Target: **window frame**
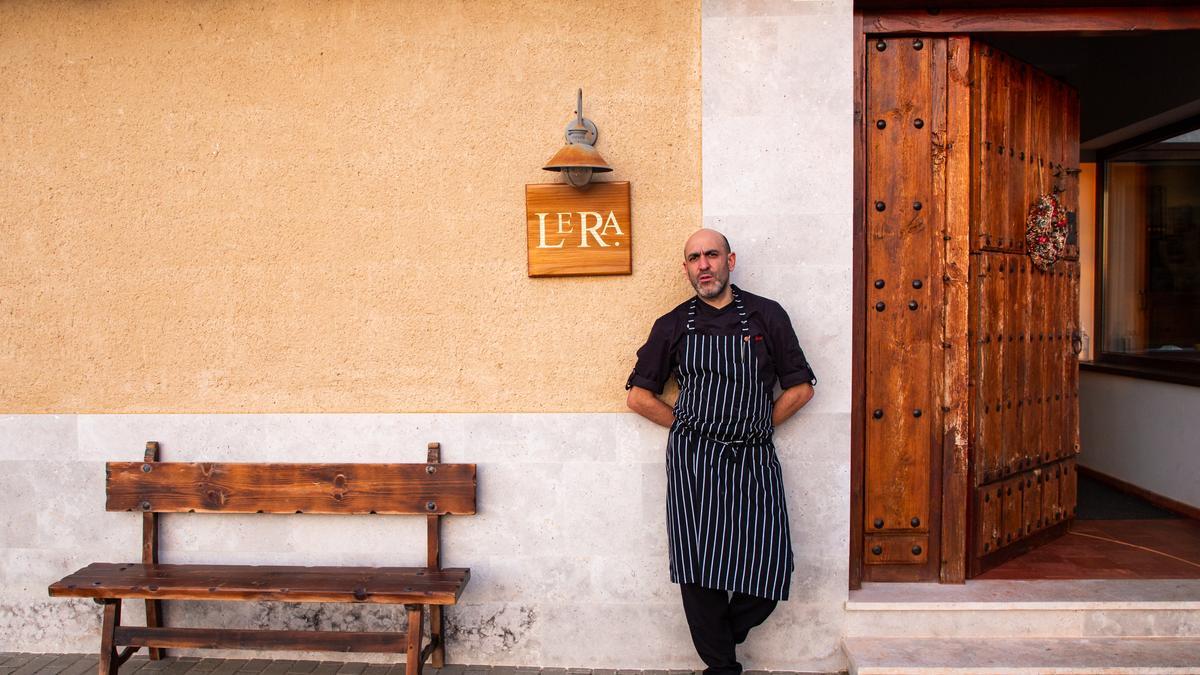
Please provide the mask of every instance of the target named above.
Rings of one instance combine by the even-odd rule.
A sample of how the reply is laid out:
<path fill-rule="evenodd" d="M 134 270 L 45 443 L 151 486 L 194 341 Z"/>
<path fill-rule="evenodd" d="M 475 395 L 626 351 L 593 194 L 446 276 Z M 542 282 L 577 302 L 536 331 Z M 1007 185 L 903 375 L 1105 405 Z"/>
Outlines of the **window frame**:
<path fill-rule="evenodd" d="M 1195 115 L 1095 151 L 1096 173 L 1094 240 L 1095 244 L 1094 275 L 1094 358 L 1090 361 L 1080 361 L 1080 370 L 1200 387 L 1200 360 L 1171 359 L 1166 357 L 1103 351 L 1104 321 L 1105 252 L 1107 217 L 1106 203 L 1108 194 L 1106 164 L 1120 155 L 1200 128 L 1200 115 Z"/>

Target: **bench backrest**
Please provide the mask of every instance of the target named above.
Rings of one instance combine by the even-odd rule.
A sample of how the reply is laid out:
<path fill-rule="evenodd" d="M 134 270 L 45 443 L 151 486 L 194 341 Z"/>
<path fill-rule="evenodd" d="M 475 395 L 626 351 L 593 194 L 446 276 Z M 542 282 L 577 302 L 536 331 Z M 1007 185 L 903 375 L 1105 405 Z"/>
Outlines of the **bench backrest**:
<path fill-rule="evenodd" d="M 425 515 L 474 514 L 476 505 L 475 464 L 316 464 L 112 462 L 107 464 L 107 511 L 250 513 L 389 514 Z"/>
<path fill-rule="evenodd" d="M 149 563 L 157 560 L 157 546 L 157 513 L 218 513 L 403 514 L 429 516 L 429 567 L 440 567 L 440 515 L 470 515 L 476 512 L 476 464 L 440 464 L 440 444 L 430 442 L 426 464 L 220 463 L 158 462 L 158 442 L 149 442 L 143 462 L 107 462 L 106 510 L 145 512 L 144 556 Z"/>

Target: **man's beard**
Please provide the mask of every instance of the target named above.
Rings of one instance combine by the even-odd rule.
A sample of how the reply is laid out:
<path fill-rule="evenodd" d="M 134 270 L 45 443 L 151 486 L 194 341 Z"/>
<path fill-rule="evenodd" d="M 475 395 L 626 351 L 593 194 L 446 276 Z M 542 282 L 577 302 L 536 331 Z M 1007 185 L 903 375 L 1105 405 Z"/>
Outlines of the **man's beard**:
<path fill-rule="evenodd" d="M 728 279 L 721 279 L 713 275 L 713 279 L 708 287 L 712 290 L 707 291 L 703 290 L 699 280 L 692 280 L 692 284 L 697 293 L 701 298 L 710 299 L 720 296 L 727 287 Z"/>

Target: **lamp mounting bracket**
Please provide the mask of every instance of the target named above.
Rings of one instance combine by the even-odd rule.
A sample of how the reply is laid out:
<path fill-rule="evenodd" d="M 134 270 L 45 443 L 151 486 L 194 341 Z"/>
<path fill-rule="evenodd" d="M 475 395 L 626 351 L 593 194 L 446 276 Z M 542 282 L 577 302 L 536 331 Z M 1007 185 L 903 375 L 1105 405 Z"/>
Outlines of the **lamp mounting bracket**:
<path fill-rule="evenodd" d="M 583 110 L 582 89 L 578 89 L 577 96 L 576 117 L 566 126 L 565 139 L 567 143 L 577 143 L 581 142 L 594 146 L 598 139 L 598 129 L 595 123 L 583 116 Z"/>

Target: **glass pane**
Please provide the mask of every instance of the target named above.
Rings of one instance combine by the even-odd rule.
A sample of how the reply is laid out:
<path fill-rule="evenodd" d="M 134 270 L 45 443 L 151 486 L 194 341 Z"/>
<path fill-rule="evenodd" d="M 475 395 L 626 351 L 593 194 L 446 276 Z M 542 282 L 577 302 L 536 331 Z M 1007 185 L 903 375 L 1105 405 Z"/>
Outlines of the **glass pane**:
<path fill-rule="evenodd" d="M 1200 135 L 1189 134 L 1127 154 L 1137 158 L 1106 162 L 1105 276 L 1103 290 L 1104 305 L 1102 351 L 1148 355 L 1174 359 L 1200 360 L 1200 148 L 1196 145 Z"/>

